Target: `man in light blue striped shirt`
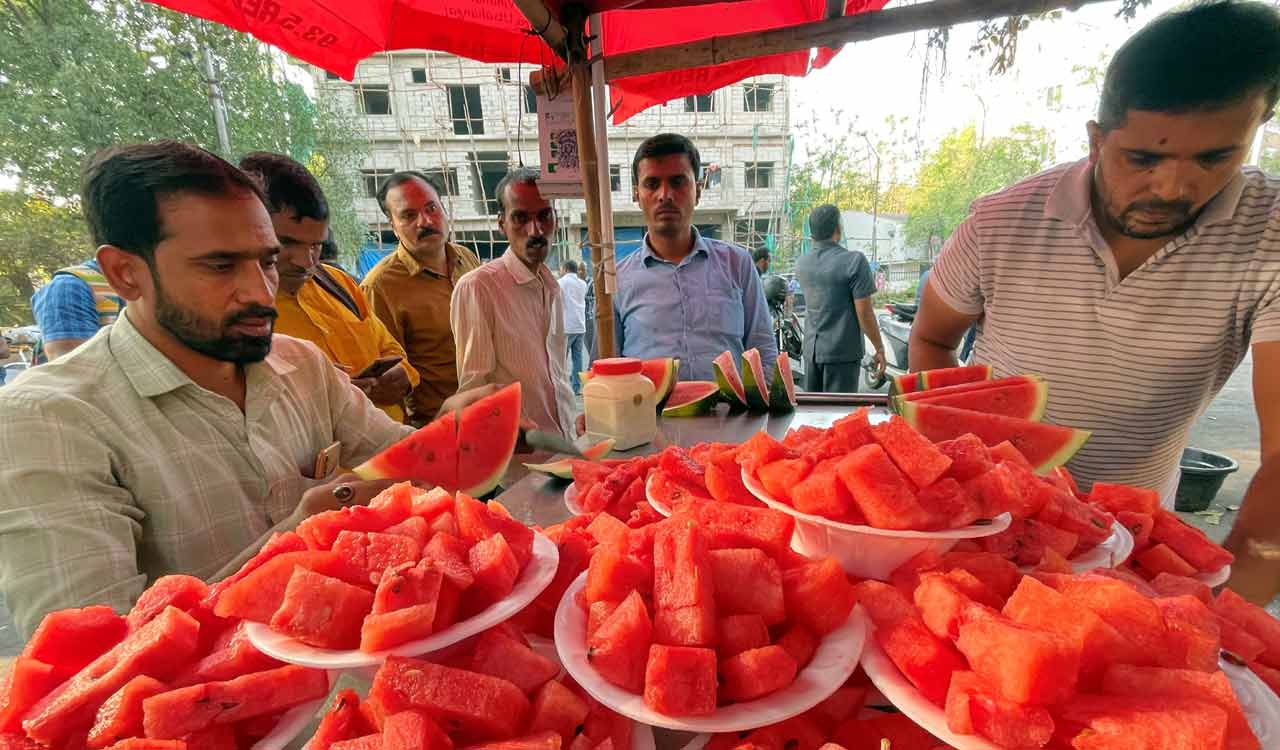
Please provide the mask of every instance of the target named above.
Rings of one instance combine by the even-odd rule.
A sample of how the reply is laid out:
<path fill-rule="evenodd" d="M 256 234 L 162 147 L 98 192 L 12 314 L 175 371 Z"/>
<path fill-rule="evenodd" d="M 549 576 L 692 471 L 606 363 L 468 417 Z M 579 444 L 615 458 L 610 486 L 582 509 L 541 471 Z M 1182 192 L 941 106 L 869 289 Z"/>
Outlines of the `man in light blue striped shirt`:
<path fill-rule="evenodd" d="M 620 356 L 643 358 L 670 356 L 679 358 L 681 380 L 713 380 L 712 359 L 729 350 L 737 359 L 745 349 L 757 348 L 768 371 L 778 356 L 767 305 L 750 252 L 740 245 L 701 236 L 691 221 L 700 195 L 700 156 L 692 141 L 678 134 L 660 134 L 642 142 L 633 160 L 633 198 L 645 213 L 647 232 L 641 248 L 618 264 L 614 311 L 615 339 Z"/>

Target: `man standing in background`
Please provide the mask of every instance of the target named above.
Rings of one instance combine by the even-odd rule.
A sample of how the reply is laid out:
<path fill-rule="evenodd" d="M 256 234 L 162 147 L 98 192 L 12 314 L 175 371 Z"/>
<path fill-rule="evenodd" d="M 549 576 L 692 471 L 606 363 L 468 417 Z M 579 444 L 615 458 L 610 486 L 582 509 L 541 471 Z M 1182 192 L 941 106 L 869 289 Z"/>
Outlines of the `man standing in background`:
<path fill-rule="evenodd" d="M 878 371 L 884 372 L 885 361 L 880 334 L 871 301 L 875 286 L 868 262 L 862 253 L 848 250 L 839 244 L 842 237 L 839 209 L 830 203 L 814 209 L 809 220 L 814 249 L 797 260 L 795 271 L 806 299 L 806 320 L 803 351 L 805 391 L 851 394 L 858 391 L 860 363 L 863 355 L 863 332 L 873 343 Z"/>
<path fill-rule="evenodd" d="M 579 264 L 573 260 L 567 260 L 561 265 L 562 273 L 559 281 L 564 307 L 564 324 L 567 346 L 571 360 L 571 381 L 575 395 L 581 393 L 580 373 L 584 370 L 584 339 L 586 331 L 586 297 L 588 288 L 587 283 L 578 275 Z"/>
<path fill-rule="evenodd" d="M 458 390 L 454 340 L 450 322 L 450 301 L 455 285 L 464 274 L 481 266 L 478 257 L 466 247 L 448 241 L 450 225 L 435 181 L 420 171 L 402 171 L 389 176 L 377 193 L 379 205 L 390 221 L 399 242 L 397 249 L 368 272 L 361 286 L 375 314 L 406 351 L 409 363 L 422 378 L 409 399 L 409 423 L 419 428 L 433 418 L 443 401 Z"/>
<path fill-rule="evenodd" d="M 50 282 L 37 291 L 30 301 L 34 318 L 41 331 L 41 343 L 35 359 L 35 364 L 53 360 L 71 351 L 90 338 L 101 328 L 115 321 L 123 308 L 124 302 L 110 287 L 95 259 L 90 259 L 81 264 L 64 268 L 55 272 Z"/>

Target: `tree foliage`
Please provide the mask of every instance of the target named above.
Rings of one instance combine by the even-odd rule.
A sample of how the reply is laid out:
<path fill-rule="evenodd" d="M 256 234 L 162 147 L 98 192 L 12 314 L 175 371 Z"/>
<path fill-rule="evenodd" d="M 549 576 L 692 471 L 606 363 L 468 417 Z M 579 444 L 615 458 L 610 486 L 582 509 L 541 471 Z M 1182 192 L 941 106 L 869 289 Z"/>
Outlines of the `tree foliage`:
<path fill-rule="evenodd" d="M 21 212 L 31 199 L 74 212 L 80 187 L 80 172 L 87 156 L 107 145 L 171 138 L 219 151 L 201 53 L 202 43 L 209 46 L 226 105 L 231 152 L 220 154 L 232 160 L 253 149 L 285 153 L 306 164 L 319 160 L 348 175 L 325 174 L 326 186 L 352 185 L 357 173 L 352 166 L 364 146 L 348 121 L 332 117 L 311 103 L 302 87 L 285 79 L 282 57 L 249 36 L 136 0 L 6 0 L 0 4 L 0 172 L 16 177 L 23 197 L 17 201 Z M 47 261 L 80 260 L 91 252 L 83 238 L 58 235 L 69 247 L 35 249 L 31 243 L 0 246 L 0 276 L 14 288 L 0 290 L 0 316 L 10 320 L 28 315 L 25 301 L 12 302 L 53 270 Z M 354 207 L 335 194 L 335 223 L 348 235 L 355 220 Z M 26 286 L 14 281 L 22 272 L 30 275 Z"/>
<path fill-rule="evenodd" d="M 1055 158 L 1054 142 L 1047 130 L 1025 124 L 1016 127 L 1007 135 L 980 141 L 975 127 L 971 125 L 951 132 L 924 159 L 915 185 L 906 201 L 908 217 L 905 227 L 906 239 L 909 244 L 927 244 L 935 253 L 969 212 L 972 201 L 981 196 L 1004 188 L 1052 164 Z"/>

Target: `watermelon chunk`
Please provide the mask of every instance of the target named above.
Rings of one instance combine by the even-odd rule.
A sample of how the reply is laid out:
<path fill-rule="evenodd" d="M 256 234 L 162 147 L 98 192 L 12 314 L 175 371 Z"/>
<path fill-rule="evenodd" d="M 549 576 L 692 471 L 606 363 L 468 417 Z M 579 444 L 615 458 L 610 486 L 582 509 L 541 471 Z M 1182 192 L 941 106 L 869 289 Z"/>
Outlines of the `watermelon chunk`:
<path fill-rule="evenodd" d="M 578 728 L 585 722 L 590 711 L 588 704 L 570 689 L 556 681 L 549 681 L 540 688 L 531 705 L 531 714 L 528 731 L 534 733 L 545 731 L 553 731 L 560 736 L 563 746 L 567 747 L 578 732 Z"/>
<path fill-rule="evenodd" d="M 1197 569 L 1164 544 L 1155 544 L 1133 555 L 1133 562 L 1136 569 L 1147 578 L 1153 578 L 1161 573 L 1177 576 L 1187 577 L 1197 574 Z"/>
<path fill-rule="evenodd" d="M 1090 502 L 1112 513 L 1128 512 L 1154 516 L 1161 511 L 1159 494 L 1155 490 L 1119 484 L 1098 482 L 1093 485 L 1088 498 Z"/>
<path fill-rule="evenodd" d="M 1274 668 L 1280 668 L 1280 621 L 1268 614 L 1266 610 L 1251 603 L 1228 588 L 1222 588 L 1214 604 L 1214 611 L 1221 617 L 1234 623 L 1265 644 L 1266 649 L 1256 660 Z"/>
<path fill-rule="evenodd" d="M 177 739 L 213 726 L 229 724 L 259 716 L 270 716 L 306 702 L 323 698 L 329 691 L 328 676 L 322 671 L 289 664 L 276 669 L 242 676 L 229 681 L 206 683 L 160 693 L 143 701 L 143 724 L 147 738 Z"/>
<path fill-rule="evenodd" d="M 453 742 L 440 726 L 423 711 L 413 710 L 405 710 L 386 716 L 381 735 L 381 750 L 452 750 Z"/>
<path fill-rule="evenodd" d="M 875 425 L 871 429 L 873 436 L 900 470 L 919 488 L 926 487 L 939 479 L 950 469 L 951 460 L 900 417 L 892 416 L 889 421 Z"/>
<path fill-rule="evenodd" d="M 761 484 L 772 498 L 785 502 L 791 503 L 791 490 L 808 476 L 813 466 L 809 461 L 803 458 L 777 460 L 760 467 L 756 472 Z"/>
<path fill-rule="evenodd" d="M 856 594 L 843 569 L 834 559 L 827 558 L 783 572 L 783 585 L 785 605 L 792 621 L 803 625 L 812 632 L 820 636 L 830 633 L 842 625 L 848 618 L 856 601 Z"/>
<path fill-rule="evenodd" d="M 818 645 L 818 637 L 802 625 L 797 624 L 792 626 L 777 640 L 776 644 L 786 650 L 796 663 L 798 668 L 802 670 L 810 663 Z"/>
<path fill-rule="evenodd" d="M 354 690 L 344 689 L 336 694 L 331 705 L 323 716 L 314 734 L 308 744 L 310 750 L 329 750 L 333 743 L 356 738 L 372 733 L 376 730 L 359 711 L 360 698 Z"/>
<path fill-rule="evenodd" d="M 973 497 L 954 478 L 946 477 L 919 491 L 916 498 L 921 507 L 935 519 L 939 519 L 948 528 L 963 528 L 974 524 L 984 516 L 984 510 L 981 503 Z"/>
<path fill-rule="evenodd" d="M 199 605 L 208 593 L 208 586 L 200 579 L 185 575 L 168 575 L 159 578 L 141 594 L 126 618 L 130 631 L 135 631 L 160 614 L 167 606 L 173 606 L 183 611 L 187 611 Z"/>
<path fill-rule="evenodd" d="M 920 372 L 914 372 L 892 377 L 891 392 L 902 394 L 911 393 L 923 390 L 920 383 Z"/>
<path fill-rule="evenodd" d="M 175 608 L 170 607 L 47 695 L 26 714 L 22 726 L 30 738 L 53 747 L 61 747 L 68 738 L 90 729 L 99 708 L 108 698 L 136 676 L 146 674 L 161 679 L 169 679 L 194 654 L 198 643 L 199 625 L 195 619 Z"/>
<path fill-rule="evenodd" d="M 1056 634 L 1068 640 L 1080 653 L 1080 683 L 1084 686 L 1094 686 L 1107 667 L 1115 663 L 1126 662 L 1133 658 L 1134 648 L 1119 632 L 1091 610 L 1069 600 L 1060 593 L 1028 575 L 1022 579 L 1018 587 L 1003 607 L 1003 614 L 1017 624 Z"/>
<path fill-rule="evenodd" d="M 1266 683 L 1277 696 L 1280 696 L 1280 670 L 1274 669 L 1261 664 L 1257 662 L 1249 662 L 1247 667 Z"/>
<path fill-rule="evenodd" d="M 937 443 L 935 447 L 945 456 L 951 459 L 952 463 L 947 475 L 962 483 L 986 473 L 994 466 L 986 446 L 978 437 L 969 432 L 953 439 Z"/>
<path fill-rule="evenodd" d="M 415 514 L 403 521 L 387 528 L 382 533 L 407 537 L 415 543 L 418 550 L 424 548 L 435 532 L 431 528 L 429 522 L 426 518 Z"/>
<path fill-rule="evenodd" d="M 1006 599 L 1013 593 L 1022 577 L 1017 568 L 1012 562 L 997 555 L 984 552 L 949 552 L 941 557 L 938 563 L 940 569 L 947 571 L 959 568 L 968 572 L 988 586 L 1002 599 Z"/>
<path fill-rule="evenodd" d="M 310 516 L 299 524 L 297 532 L 311 550 L 330 550 L 341 531 L 381 531 L 406 519 L 411 515 L 413 506 L 412 486 L 407 483 L 401 483 L 384 490 L 366 506 L 354 506 L 320 513 Z"/>
<path fill-rule="evenodd" d="M 164 683 L 145 675 L 138 675 L 128 682 L 109 698 L 98 710 L 94 724 L 88 735 L 87 744 L 88 748 L 105 748 L 127 738 L 141 735 L 143 728 L 143 700 L 167 690 Z"/>
<path fill-rule="evenodd" d="M 1042 707 L 1021 705 L 1000 697 L 989 684 L 973 672 L 961 671 L 953 674 L 945 703 L 945 712 L 949 729 L 960 734 L 978 734 L 1005 748 L 1038 748 L 1048 743 L 1053 734 L 1054 724 L 1049 712 Z"/>
<path fill-rule="evenodd" d="M 381 734 L 373 734 L 362 737 L 336 742 L 331 746 L 331 750 L 382 750 L 383 746 L 383 739 Z"/>
<path fill-rule="evenodd" d="M 381 581 L 384 571 L 408 563 L 416 563 L 420 557 L 421 551 L 414 539 L 406 536 L 374 532 L 344 531 L 338 533 L 332 548 L 333 553 L 346 562 L 350 570 L 348 575 L 340 576 L 346 581 L 362 586 L 376 585 Z"/>
<path fill-rule="evenodd" d="M 135 737 L 123 740 L 111 746 L 108 750 L 188 750 L 188 742 L 181 740 L 161 740 Z"/>
<path fill-rule="evenodd" d="M 714 588 L 717 611 L 723 614 L 753 614 L 761 616 L 766 625 L 773 626 L 786 620 L 786 610 L 781 571 L 777 563 L 762 550 L 753 548 L 712 550 L 708 557 Z"/>
<path fill-rule="evenodd" d="M 550 730 L 501 741 L 490 741 L 465 747 L 461 750 L 560 750 L 562 741 L 558 733 Z"/>
<path fill-rule="evenodd" d="M 620 550 L 625 550 L 629 534 L 629 528 L 620 520 L 606 513 L 601 513 L 596 516 L 586 528 L 587 533 L 591 535 L 598 544 L 613 546 Z"/>
<path fill-rule="evenodd" d="M 920 505 L 910 484 L 879 444 L 871 444 L 859 448 L 842 460 L 837 467 L 837 472 L 854 499 L 856 505 L 872 527 L 885 529 L 927 530 L 941 527 L 941 519 L 935 518 Z"/>
<path fill-rule="evenodd" d="M 249 673 L 282 666 L 280 662 L 260 652 L 249 640 L 246 621 L 241 621 L 224 631 L 215 642 L 209 653 L 172 681 L 174 688 L 203 682 L 228 680 Z"/>
<path fill-rule="evenodd" d="M 930 390 L 991 379 L 992 373 L 990 365 L 983 365 L 979 364 L 959 367 L 928 370 L 919 372 L 919 390 Z"/>
<path fill-rule="evenodd" d="M 490 603 L 498 601 L 510 594 L 520 573 L 520 565 L 503 534 L 498 533 L 477 543 L 469 549 L 468 558 L 470 567 L 474 577 L 474 587 L 469 591 L 480 591 Z"/>
<path fill-rule="evenodd" d="M 1211 587 L 1193 578 L 1162 573 L 1156 575 L 1149 583 L 1162 597 L 1175 597 L 1185 595 L 1193 596 L 1207 606 L 1212 606 L 1214 598 Z"/>
<path fill-rule="evenodd" d="M 453 510 L 454 506 L 454 493 L 437 486 L 428 491 L 414 494 L 412 500 L 411 511 L 412 515 L 432 521 L 442 515 Z"/>
<path fill-rule="evenodd" d="M 23 649 L 22 656 L 47 664 L 57 677 L 66 680 L 123 640 L 129 630 L 126 620 L 107 606 L 92 606 L 79 609 L 69 609 L 52 612 L 43 618 Z M 1 720 L 0 731 L 6 731 Z"/>
<path fill-rule="evenodd" d="M 914 601 L 924 623 L 937 637 L 953 640 L 958 636 L 960 625 L 972 619 L 981 619 L 994 615 L 989 606 L 977 603 L 964 592 L 950 574 L 926 573 L 921 576 L 919 585 L 914 592 Z M 959 570 L 960 575 L 970 575 Z"/>
<path fill-rule="evenodd" d="M 430 613 L 425 618 L 429 622 L 434 619 L 435 606 L 444 577 L 442 572 L 429 561 L 416 563 L 407 563 L 386 569 L 376 589 L 372 611 L 373 614 L 380 614 L 421 605 L 429 605 Z"/>
<path fill-rule="evenodd" d="M 839 458 L 830 458 L 815 466 L 812 472 L 800 482 L 790 488 L 790 499 L 796 510 L 804 513 L 842 520 L 854 514 L 861 517 L 847 488 L 837 473 Z"/>
<path fill-rule="evenodd" d="M 714 646 L 716 633 L 715 587 L 706 542 L 702 533 L 697 527 L 683 523 L 668 526 L 658 531 L 654 543 L 654 637 L 656 642 L 669 645 Z"/>
<path fill-rule="evenodd" d="M 0 733 L 20 732 L 22 718 L 30 708 L 47 695 L 63 681 L 52 666 L 27 656 L 19 656 L 0 679 Z"/>
<path fill-rule="evenodd" d="M 1115 665 L 1106 672 L 1102 687 L 1102 693 L 1120 696 L 1162 696 L 1171 698 L 1210 702 L 1222 709 L 1227 715 L 1225 750 L 1256 750 L 1261 746 L 1250 728 L 1230 683 L 1221 671 L 1208 672 L 1127 665 Z"/>
<path fill-rule="evenodd" d="M 1060 733 L 1077 737 L 1074 747 L 1086 750 L 1209 750 L 1223 747 L 1227 728 L 1227 715 L 1221 708 L 1205 701 L 1146 696 L 1082 695 L 1055 710 Z"/>
<path fill-rule="evenodd" d="M 753 700 L 781 689 L 794 682 L 797 671 L 797 664 L 787 651 L 775 644 L 748 650 L 724 659 L 719 666 L 721 681 L 719 699 L 737 701 Z"/>
<path fill-rule="evenodd" d="M 469 554 L 470 545 L 453 535 L 445 532 L 437 532 L 422 551 L 422 561 L 441 571 L 445 578 L 459 590 L 466 590 L 474 584 L 475 578 L 469 563 Z"/>
<path fill-rule="evenodd" d="M 524 525 L 508 516 L 496 512 L 487 505 L 463 493 L 459 493 L 456 498 L 454 512 L 456 516 L 461 539 L 471 546 L 498 533 L 502 534 L 522 569 L 531 560 L 534 536 L 534 532 Z"/>
<path fill-rule="evenodd" d="M 952 439 L 971 432 L 988 445 L 995 445 L 1007 440 L 1030 462 L 1037 472 L 1045 472 L 1068 461 L 1088 439 L 1090 432 L 1004 416 L 974 412 L 926 403 L 908 402 L 903 405 L 903 418 L 930 440 L 935 442 Z"/>
<path fill-rule="evenodd" d="M 506 679 L 527 694 L 532 694 L 559 673 L 561 667 L 553 661 L 532 650 L 527 644 L 512 638 L 495 628 L 482 633 L 476 641 L 470 664 L 471 671 Z"/>
<path fill-rule="evenodd" d="M 753 614 L 739 614 L 720 618 L 717 627 L 718 636 L 716 649 L 720 659 L 724 659 L 752 649 L 760 648 L 769 645 L 770 639 L 768 628 L 761 616 Z"/>
<path fill-rule="evenodd" d="M 1148 598 L 1123 581 L 1094 574 L 1081 577 L 1061 577 L 1048 582 L 1068 599 L 1093 611 L 1114 628 L 1144 656 L 1143 664 L 1149 664 L 1164 647 L 1166 635 L 1164 621 L 1158 607 Z"/>
<path fill-rule="evenodd" d="M 645 674 L 644 701 L 649 708 L 669 716 L 696 716 L 714 713 L 717 703 L 717 663 L 715 651 L 707 648 L 653 644 L 650 648 Z"/>
<path fill-rule="evenodd" d="M 654 637 L 654 630 L 643 600 L 638 592 L 633 592 L 611 613 L 603 621 L 588 638 L 588 660 L 604 679 L 629 691 L 639 693 L 644 690 L 645 670 L 649 655 L 649 647 Z"/>
<path fill-rule="evenodd" d="M 797 458 L 798 454 L 794 451 L 775 439 L 766 432 L 760 431 L 743 443 L 738 454 L 738 462 L 748 473 L 755 474 L 761 467 L 779 460 Z"/>
<path fill-rule="evenodd" d="M 1031 518 L 1020 518 L 1013 521 L 1007 530 L 999 534 L 983 538 L 980 543 L 984 549 L 1011 559 L 1020 566 L 1032 566 L 1038 564 L 1043 558 L 1046 550 L 1052 550 L 1064 558 L 1070 556 L 1079 542 L 1079 536 L 1075 534 Z"/>
<path fill-rule="evenodd" d="M 299 567 L 294 570 L 280 606 L 271 618 L 270 626 L 273 630 L 290 636 L 304 643 L 321 648 L 342 649 L 356 648 L 362 639 L 360 633 L 364 618 L 372 611 L 374 595 L 367 590 Z"/>
<path fill-rule="evenodd" d="M 585 591 L 587 602 L 609 601 L 617 603 L 634 590 L 648 595 L 653 589 L 653 572 L 650 567 L 633 555 L 625 554 L 614 547 L 598 547 L 591 557 Z"/>
<path fill-rule="evenodd" d="M 392 656 L 386 660 L 376 674 L 369 692 L 369 700 L 378 704 L 388 715 L 408 709 L 422 709 L 449 734 L 462 741 L 494 739 L 515 736 L 523 726 L 529 711 L 529 702 L 523 691 L 507 680 L 419 660 Z"/>
<path fill-rule="evenodd" d="M 1139 550 L 1144 549 L 1150 544 L 1150 534 L 1154 527 L 1154 517 L 1148 514 L 1125 511 L 1115 513 L 1116 520 L 1128 530 L 1134 538 L 1134 548 Z"/>
<path fill-rule="evenodd" d="M 1161 511 L 1155 514 L 1151 538 L 1153 542 L 1165 544 L 1180 557 L 1200 571 L 1211 572 L 1219 570 L 1233 561 L 1234 555 L 1209 539 L 1202 531 L 1185 523 L 1174 514 L 1166 511 Z"/>
<path fill-rule="evenodd" d="M 1050 632 L 1024 627 L 1013 622 L 993 618 L 960 623 L 956 646 L 966 657 L 973 671 L 989 683 L 1004 698 L 1020 704 L 1048 705 L 1068 700 L 1075 694 L 1081 655 L 1079 646 L 1068 639 Z"/>
<path fill-rule="evenodd" d="M 965 659 L 949 642 L 934 636 L 917 616 L 905 619 L 893 624 L 877 625 L 875 635 L 878 644 L 908 680 L 929 700 L 940 705 L 944 705 L 951 676 L 954 672 L 966 669 Z"/>

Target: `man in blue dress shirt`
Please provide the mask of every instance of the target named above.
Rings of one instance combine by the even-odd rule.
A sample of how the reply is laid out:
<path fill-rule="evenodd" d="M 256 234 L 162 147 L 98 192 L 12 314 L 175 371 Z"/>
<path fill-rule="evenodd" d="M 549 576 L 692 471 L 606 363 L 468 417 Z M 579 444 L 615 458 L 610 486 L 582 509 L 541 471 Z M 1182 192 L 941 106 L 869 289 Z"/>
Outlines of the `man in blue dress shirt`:
<path fill-rule="evenodd" d="M 617 265 L 617 292 L 614 298 L 615 339 L 620 356 L 643 358 L 679 357 L 681 380 L 713 380 L 712 359 L 728 349 L 736 358 L 751 347 L 758 348 L 768 377 L 778 354 L 760 279 L 749 251 L 742 246 L 701 236 L 693 224 L 693 213 L 700 197 L 700 155 L 692 141 L 678 134 L 660 134 L 643 141 L 633 158 L 633 197 L 645 214 L 647 230 L 642 247 Z"/>

